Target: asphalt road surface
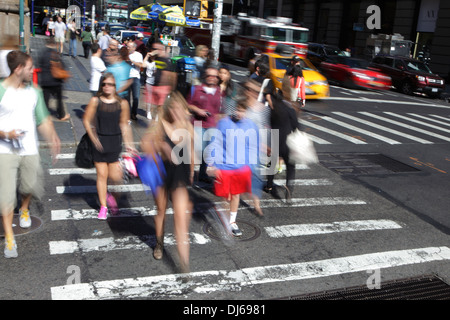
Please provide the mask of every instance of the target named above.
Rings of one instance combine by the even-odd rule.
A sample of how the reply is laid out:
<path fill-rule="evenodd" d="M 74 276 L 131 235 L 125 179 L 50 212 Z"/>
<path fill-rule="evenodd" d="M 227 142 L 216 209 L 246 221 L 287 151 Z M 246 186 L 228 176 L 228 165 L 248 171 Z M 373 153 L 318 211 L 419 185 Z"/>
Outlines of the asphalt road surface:
<path fill-rule="evenodd" d="M 218 217 L 223 207 L 222 200 L 214 196 L 210 187 L 205 184 L 190 188 L 191 197 L 196 205 L 190 225 L 191 254 L 191 271 L 189 275 L 179 273 L 172 211 L 168 210 L 166 225 L 166 246 L 162 261 L 153 260 L 151 247 L 155 245 L 153 216 L 155 212 L 154 202 L 136 178 L 113 189 L 121 194 L 120 213 L 104 222 L 96 219 L 98 207 L 95 184 L 95 170 L 79 170 L 73 163 L 74 148 L 64 148 L 57 164 L 52 167 L 46 150 L 42 151 L 43 164 L 46 171 L 46 195 L 42 203 L 34 204 L 36 229 L 18 236 L 19 258 L 12 260 L 0 259 L 2 279 L 1 299 L 127 299 L 180 300 L 182 307 L 199 306 L 201 301 L 256 300 L 276 299 L 357 286 L 375 286 L 388 281 L 433 274 L 450 283 L 449 201 L 450 139 L 450 104 L 420 96 L 406 96 L 395 91 L 381 92 L 354 90 L 332 86 L 329 100 L 307 101 L 305 110 L 300 116 L 301 123 L 315 144 L 320 164 L 296 167 L 296 185 L 292 204 L 287 204 L 283 198 L 284 171 L 276 177 L 280 198 L 264 193 L 262 202 L 265 218 L 257 217 L 245 202 L 241 203 L 237 220 L 243 232 L 242 238 L 234 238 L 222 230 Z M 244 69 L 233 66 L 233 77 L 237 82 L 247 75 Z"/>

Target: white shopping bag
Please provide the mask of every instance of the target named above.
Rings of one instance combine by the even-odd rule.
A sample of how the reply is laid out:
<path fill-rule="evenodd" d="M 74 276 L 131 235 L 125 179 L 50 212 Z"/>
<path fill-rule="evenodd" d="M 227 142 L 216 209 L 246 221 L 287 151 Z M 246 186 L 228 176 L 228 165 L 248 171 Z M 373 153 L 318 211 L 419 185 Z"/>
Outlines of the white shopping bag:
<path fill-rule="evenodd" d="M 287 136 L 286 142 L 289 149 L 289 161 L 292 163 L 307 164 L 311 164 L 318 163 L 318 157 L 313 143 L 306 133 L 297 129 Z"/>

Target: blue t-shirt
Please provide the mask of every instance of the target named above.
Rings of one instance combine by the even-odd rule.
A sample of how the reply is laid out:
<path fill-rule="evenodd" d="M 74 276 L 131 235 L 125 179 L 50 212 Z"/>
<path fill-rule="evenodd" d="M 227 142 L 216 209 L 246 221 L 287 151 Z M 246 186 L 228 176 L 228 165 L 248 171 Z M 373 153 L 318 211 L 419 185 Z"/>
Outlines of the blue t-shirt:
<path fill-rule="evenodd" d="M 206 161 L 208 164 L 213 165 L 217 168 L 223 170 L 235 170 L 247 165 L 252 168 L 257 165 L 259 153 L 259 133 L 258 128 L 253 121 L 245 118 L 235 122 L 229 117 L 225 117 L 218 122 L 217 127 L 217 132 L 212 143 L 208 146 L 209 150 L 205 149 L 207 158 Z"/>
<path fill-rule="evenodd" d="M 131 66 L 123 60 L 122 62 L 114 64 L 111 65 L 107 67 L 107 72 L 109 72 L 113 74 L 116 82 L 116 90 L 119 90 L 130 78 L 130 74 Z M 126 90 L 118 94 L 121 98 L 125 98 L 128 94 L 128 90 Z"/>

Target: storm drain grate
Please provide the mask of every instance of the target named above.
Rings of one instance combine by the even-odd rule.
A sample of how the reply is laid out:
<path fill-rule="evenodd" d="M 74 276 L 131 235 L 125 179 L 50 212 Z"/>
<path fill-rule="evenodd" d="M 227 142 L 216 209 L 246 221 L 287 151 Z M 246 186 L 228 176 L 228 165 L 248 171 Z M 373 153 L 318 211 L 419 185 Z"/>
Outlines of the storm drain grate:
<path fill-rule="evenodd" d="M 399 161 L 378 153 L 331 153 L 327 154 L 323 154 L 319 155 L 320 163 L 327 168 L 342 175 L 381 174 L 406 173 L 419 172 L 420 170 Z"/>
<path fill-rule="evenodd" d="M 450 286 L 439 278 L 435 276 L 422 276 L 420 277 L 412 278 L 382 283 L 379 289 L 374 288 L 370 290 L 367 286 L 339 289 L 337 290 L 287 297 L 278 300 L 450 300 Z"/>

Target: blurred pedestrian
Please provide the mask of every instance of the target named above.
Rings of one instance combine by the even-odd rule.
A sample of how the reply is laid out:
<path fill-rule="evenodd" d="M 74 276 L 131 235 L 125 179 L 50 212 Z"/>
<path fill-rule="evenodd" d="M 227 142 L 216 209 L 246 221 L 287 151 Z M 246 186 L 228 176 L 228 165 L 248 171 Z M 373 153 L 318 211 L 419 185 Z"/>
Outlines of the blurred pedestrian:
<path fill-rule="evenodd" d="M 4 80 L 0 81 L 0 169 L 2 173 L 0 177 L 0 207 L 5 237 L 5 245 L 4 254 L 6 258 L 14 258 L 18 256 L 17 247 L 14 236 L 13 225 L 14 209 L 17 201 L 16 196 L 17 181 L 19 184 L 19 192 L 22 196 L 19 212 L 19 224 L 21 228 L 30 228 L 32 223 L 29 209 L 32 196 L 38 199 L 43 195 L 43 172 L 40 164 L 38 131 L 50 145 L 54 164 L 60 149 L 60 141 L 57 135 L 45 104 L 41 89 L 31 84 L 33 73 L 33 62 L 31 56 L 21 51 L 11 51 L 6 58 L 11 74 Z"/>
<path fill-rule="evenodd" d="M 156 243 L 153 254 L 154 258 L 158 260 L 163 258 L 164 238 L 164 221 L 169 197 L 172 201 L 174 213 L 175 233 L 182 272 L 189 272 L 189 226 L 192 209 L 192 204 L 189 198 L 187 187 L 192 184 L 194 170 L 193 129 L 189 119 L 189 114 L 186 101 L 180 93 L 175 91 L 166 99 L 162 108 L 160 121 L 152 126 L 152 129 L 142 138 L 142 149 L 148 155 L 159 153 L 163 159 L 166 175 L 163 187 L 159 188 L 155 200 L 159 211 L 155 217 Z M 181 131 L 185 135 L 181 137 L 176 134 Z M 174 153 L 175 149 L 180 150 Z"/>
<path fill-rule="evenodd" d="M 261 166 L 267 164 L 268 156 L 270 153 L 270 119 L 271 111 L 267 104 L 258 101 L 258 97 L 261 85 L 256 80 L 247 80 L 244 85 L 244 98 L 243 103 L 247 105 L 245 117 L 255 123 L 259 131 L 259 136 L 266 134 L 266 136 L 261 138 L 258 145 L 258 160 L 256 164 L 251 164 L 250 167 L 252 171 L 252 190 L 251 194 L 255 211 L 258 215 L 262 216 L 263 212 L 260 206 L 260 200 L 262 197 L 262 191 L 265 185 L 263 172 Z"/>
<path fill-rule="evenodd" d="M 108 29 L 104 29 L 101 36 L 98 40 L 98 43 L 102 50 L 106 50 L 109 48 L 110 44 L 110 42 L 112 39 L 109 34 L 109 30 Z M 117 43 L 117 48 L 118 46 L 118 41 Z"/>
<path fill-rule="evenodd" d="M 137 46 L 135 42 L 129 42 L 127 46 L 129 54 L 130 64 L 131 62 L 130 78 L 132 79 L 132 83 L 130 87 L 129 101 L 131 108 L 131 120 L 137 120 L 137 113 L 139 105 L 140 95 L 141 81 L 140 79 L 141 75 L 140 70 L 143 66 L 143 57 L 141 53 L 136 50 Z M 133 100 L 131 105 L 131 99 Z"/>
<path fill-rule="evenodd" d="M 108 41 L 108 45 L 106 49 L 103 49 L 100 42 L 99 41 L 99 45 L 102 50 L 102 55 L 101 57 L 107 67 L 110 65 L 109 56 L 110 55 L 117 55 L 115 54 L 119 53 L 119 42 L 115 39 L 111 39 Z"/>
<path fill-rule="evenodd" d="M 91 48 L 92 54 L 90 61 L 91 70 L 90 85 L 90 90 L 93 96 L 96 96 L 99 90 L 100 81 L 102 74 L 106 71 L 106 67 L 102 59 L 101 60 L 102 51 L 98 44 L 94 43 Z"/>
<path fill-rule="evenodd" d="M 74 20 L 69 23 L 68 31 L 69 29 L 69 56 L 73 57 L 71 58 L 76 58 L 77 54 L 77 36 L 80 34 L 77 28 L 75 20 Z"/>
<path fill-rule="evenodd" d="M 41 70 L 39 81 L 43 91 L 46 106 L 49 108 L 50 97 L 54 96 L 56 98 L 57 106 L 56 110 L 58 120 L 67 121 L 71 116 L 66 111 L 64 105 L 62 96 L 63 84 L 64 80 L 55 78 L 51 70 L 52 62 L 60 63 L 63 68 L 65 67 L 60 55 L 58 54 L 55 42 L 55 38 L 47 38 L 46 46 L 38 53 L 38 65 Z"/>
<path fill-rule="evenodd" d="M 238 93 L 237 88 L 234 84 L 232 80 L 230 71 L 228 65 L 222 64 L 219 69 L 219 77 L 220 81 L 219 84 L 222 95 L 222 113 L 228 115 L 233 114 L 236 104 L 236 100 Z"/>
<path fill-rule="evenodd" d="M 272 99 L 271 118 L 271 128 L 277 130 L 278 130 L 278 141 L 273 143 L 277 143 L 279 156 L 283 160 L 286 167 L 285 199 L 287 203 L 291 203 L 291 196 L 293 192 L 293 181 L 295 178 L 295 165 L 289 161 L 289 149 L 286 143 L 287 137 L 288 135 L 298 128 L 300 129 L 300 125 L 298 121 L 296 112 L 289 101 L 285 100 L 282 93 L 274 93 L 271 95 Z M 272 172 L 272 174 L 268 174 L 267 179 L 266 191 L 273 195 L 278 196 L 273 184 L 275 172 Z M 272 146 L 273 149 L 276 146 Z M 272 156 L 273 162 L 274 160 Z"/>
<path fill-rule="evenodd" d="M 156 64 L 154 59 L 156 52 L 152 51 L 148 52 L 143 61 L 143 66 L 146 70 L 146 76 L 145 91 L 146 103 L 147 119 L 152 120 L 154 115 L 156 115 L 152 109 L 152 89 L 155 82 Z"/>
<path fill-rule="evenodd" d="M 62 17 L 58 16 L 56 21 L 54 25 L 54 34 L 56 45 L 56 50 L 62 55 L 64 48 L 64 44 L 66 35 L 66 31 L 67 29 L 66 24 L 62 21 Z"/>
<path fill-rule="evenodd" d="M 302 68 L 300 64 L 296 64 L 286 72 L 282 82 L 282 90 L 284 99 L 290 102 L 294 108 L 298 111 L 300 111 L 300 108 L 304 108 L 306 95 L 305 88 L 305 80 L 303 76 Z"/>
<path fill-rule="evenodd" d="M 101 79 L 99 93 L 97 97 L 92 97 L 87 105 L 85 113 L 83 117 L 83 124 L 93 144 L 93 157 L 94 163 L 97 173 L 97 189 L 100 205 L 98 219 L 103 220 L 107 220 L 108 207 L 114 215 L 118 210 L 117 201 L 113 194 L 107 193 L 108 178 L 114 184 L 119 184 L 123 179 L 123 174 L 119 160 L 120 153 L 122 152 L 122 143 L 124 143 L 126 150 L 132 153 L 138 153 L 132 146 L 133 139 L 131 129 L 129 125 L 129 106 L 126 100 L 119 97 L 116 91 L 116 81 L 112 73 L 105 73 Z"/>
<path fill-rule="evenodd" d="M 198 180 L 206 183 L 210 183 L 213 181 L 206 173 L 207 166 L 204 158 L 203 153 L 208 144 L 209 138 L 205 134 L 209 128 L 214 128 L 221 113 L 222 103 L 222 94 L 219 85 L 219 73 L 217 69 L 213 68 L 208 68 L 205 72 L 203 84 L 192 87 L 191 91 L 188 95 L 188 106 L 193 116 L 193 120 L 197 122 L 200 126 L 194 124 L 194 130 L 197 136 L 201 138 L 201 145 L 195 151 L 201 161 L 198 178 Z"/>
<path fill-rule="evenodd" d="M 114 75 L 116 86 L 116 93 L 123 99 L 129 100 L 129 88 L 132 83 L 132 79 L 130 78 L 130 74 L 131 66 L 124 60 L 122 55 L 117 51 L 111 51 L 107 57 L 109 64 L 107 67 L 107 72 L 111 73 Z"/>
<path fill-rule="evenodd" d="M 90 28 L 88 25 L 83 32 L 82 30 L 81 37 L 82 44 L 84 51 L 84 58 L 87 59 L 89 58 L 89 54 L 91 50 L 91 47 L 94 42 L 94 38 Z"/>
<path fill-rule="evenodd" d="M 99 42 L 100 38 L 105 34 L 105 28 L 104 26 L 102 27 L 101 28 L 100 33 L 99 31 L 96 37 L 96 41 Z"/>
<path fill-rule="evenodd" d="M 269 65 L 260 61 L 256 61 L 255 66 L 255 71 L 251 74 L 249 78 L 258 82 L 261 84 L 261 90 L 259 94 L 258 100 L 268 105 L 272 108 L 271 94 L 275 89 L 273 82 L 270 77 L 270 69 Z"/>
<path fill-rule="evenodd" d="M 222 221 L 229 232 L 234 236 L 238 237 L 242 235 L 242 231 L 239 228 L 236 221 L 241 194 L 251 193 L 251 178 L 252 172 L 249 164 L 257 164 L 258 136 L 258 130 L 255 124 L 250 120 L 245 118 L 246 107 L 246 103 L 238 103 L 232 115 L 225 117 L 218 121 L 217 128 L 220 132 L 221 136 L 214 139 L 211 146 L 212 152 L 208 153 L 206 160 L 208 164 L 208 174 L 215 176 L 214 191 L 216 196 L 224 198 L 229 204 L 229 210 Z"/>
<path fill-rule="evenodd" d="M 45 29 L 46 27 L 46 32 L 47 30 L 50 37 L 54 37 L 55 35 L 54 28 L 55 30 L 55 22 L 52 17 L 50 17 L 46 24 Z"/>
<path fill-rule="evenodd" d="M 198 85 L 202 83 L 203 75 L 205 71 L 205 64 L 208 58 L 209 48 L 205 45 L 197 45 L 196 47 L 194 59 L 196 64 L 196 69 L 193 73 L 192 78 L 193 76 L 193 85 Z"/>
<path fill-rule="evenodd" d="M 155 54 L 155 59 L 154 57 L 156 68 L 155 79 L 154 84 L 152 88 L 152 108 L 156 111 L 156 115 L 152 118 L 158 121 L 158 115 L 162 106 L 169 95 L 176 86 L 176 74 L 174 71 L 174 67 L 167 54 L 165 50 L 165 46 L 160 42 L 156 42 L 153 46 L 153 50 Z"/>

